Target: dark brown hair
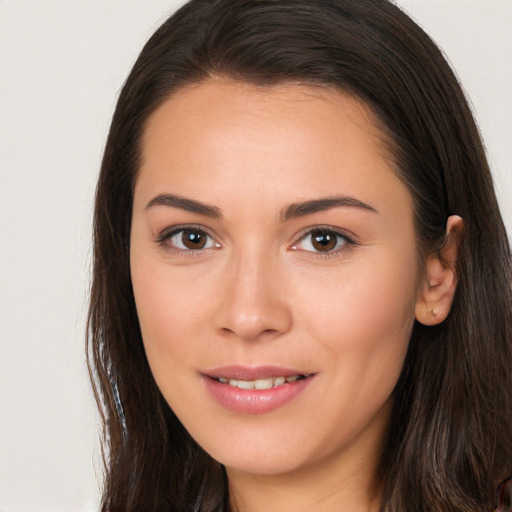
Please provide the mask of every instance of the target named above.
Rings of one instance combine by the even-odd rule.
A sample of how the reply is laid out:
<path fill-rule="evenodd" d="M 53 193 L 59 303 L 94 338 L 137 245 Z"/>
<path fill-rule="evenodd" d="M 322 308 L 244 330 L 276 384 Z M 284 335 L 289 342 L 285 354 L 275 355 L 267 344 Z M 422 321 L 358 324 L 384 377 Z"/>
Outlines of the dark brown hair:
<path fill-rule="evenodd" d="M 392 419 L 380 466 L 383 495 L 382 510 L 397 512 L 432 511 L 491 511 L 495 502 L 495 488 L 512 470 L 512 417 L 510 253 L 506 233 L 496 202 L 492 181 L 479 133 L 459 83 L 434 42 L 389 0 L 192 0 L 170 17 L 147 42 L 121 92 L 108 137 L 98 184 L 94 215 L 94 272 L 90 300 L 88 346 L 90 369 L 104 423 L 106 468 L 102 511 L 227 511 L 227 491 L 224 470 L 191 439 L 163 398 L 154 381 L 144 353 L 130 280 L 129 241 L 133 189 L 140 159 L 141 139 L 148 116 L 179 88 L 217 75 L 265 86 L 286 82 L 335 87 L 360 99 L 369 106 L 386 135 L 397 173 L 408 187 L 414 202 L 416 230 L 421 254 L 440 249 L 448 215 L 457 214 L 464 218 L 464 231 L 457 268 L 459 283 L 450 316 L 436 327 L 414 326 L 406 361 L 394 394 Z"/>

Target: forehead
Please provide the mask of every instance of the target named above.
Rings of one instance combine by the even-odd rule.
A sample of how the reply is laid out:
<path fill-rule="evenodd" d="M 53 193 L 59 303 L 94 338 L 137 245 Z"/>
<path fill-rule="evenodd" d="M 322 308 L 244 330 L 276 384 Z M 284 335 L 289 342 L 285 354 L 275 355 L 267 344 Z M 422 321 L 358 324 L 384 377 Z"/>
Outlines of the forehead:
<path fill-rule="evenodd" d="M 219 139 L 225 131 L 238 131 L 240 137 L 248 136 L 258 139 L 265 135 L 271 136 L 275 133 L 286 131 L 288 137 L 311 136 L 315 130 L 328 143 L 327 135 L 334 135 L 336 139 L 345 138 L 348 144 L 349 131 L 356 127 L 367 134 L 374 148 L 386 156 L 389 141 L 384 132 L 377 127 L 377 120 L 370 108 L 362 101 L 333 87 L 288 83 L 269 86 L 262 86 L 225 79 L 217 78 L 184 87 L 171 95 L 147 120 L 144 132 L 143 156 L 151 151 L 151 141 L 167 136 L 178 137 L 183 140 L 196 139 L 208 134 L 208 140 Z M 215 125 L 215 133 L 210 129 Z"/>
<path fill-rule="evenodd" d="M 275 199 L 285 202 L 335 194 L 359 195 L 361 199 L 371 203 L 373 196 L 400 193 L 409 195 L 393 170 L 388 153 L 385 134 L 379 129 L 369 108 L 358 99 L 332 88 L 293 84 L 263 87 L 229 80 L 217 79 L 185 87 L 171 96 L 148 119 L 143 137 L 141 166 L 136 185 L 136 196 L 142 194 L 149 200 L 151 195 L 164 192 L 176 192 L 188 195 L 204 195 L 207 190 L 209 200 L 221 200 L 228 193 L 250 199 L 261 193 L 260 200 Z M 272 183 L 270 192 L 265 188 Z"/>

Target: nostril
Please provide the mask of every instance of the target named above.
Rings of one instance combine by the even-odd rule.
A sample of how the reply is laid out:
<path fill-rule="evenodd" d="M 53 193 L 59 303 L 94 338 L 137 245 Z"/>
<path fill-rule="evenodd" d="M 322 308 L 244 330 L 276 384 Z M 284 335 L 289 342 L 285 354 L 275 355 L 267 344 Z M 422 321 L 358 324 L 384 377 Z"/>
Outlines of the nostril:
<path fill-rule="evenodd" d="M 272 328 L 263 329 L 255 325 L 251 326 L 244 325 L 246 326 L 239 326 L 235 328 L 223 327 L 219 328 L 219 334 L 223 337 L 227 337 L 232 336 L 243 340 L 252 341 L 258 339 L 268 339 L 277 336 L 279 336 L 280 332 L 278 329 L 270 329 Z"/>
<path fill-rule="evenodd" d="M 214 323 L 218 333 L 224 337 L 231 335 L 243 340 L 269 339 L 289 330 L 292 323 L 292 313 L 289 301 L 277 284 L 279 280 L 275 276 L 271 280 L 269 272 L 265 273 L 261 270 L 256 271 L 253 264 L 252 273 L 246 264 L 236 272 L 237 279 L 227 280 L 225 286 L 215 302 Z"/>

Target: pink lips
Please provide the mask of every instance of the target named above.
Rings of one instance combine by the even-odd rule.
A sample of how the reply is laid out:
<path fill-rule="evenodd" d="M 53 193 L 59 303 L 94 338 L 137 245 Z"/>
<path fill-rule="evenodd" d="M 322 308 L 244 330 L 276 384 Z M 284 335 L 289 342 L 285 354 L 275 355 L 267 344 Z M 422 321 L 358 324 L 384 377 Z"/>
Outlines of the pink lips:
<path fill-rule="evenodd" d="M 287 368 L 272 366 L 246 367 L 236 365 L 216 368 L 203 373 L 206 388 L 219 404 L 230 411 L 248 414 L 260 414 L 269 412 L 288 403 L 303 391 L 309 384 L 314 376 L 310 374 L 304 378 L 289 382 L 267 389 L 241 389 L 224 382 L 221 382 L 217 379 L 252 381 L 274 377 L 292 377 L 304 374 L 300 371 Z"/>

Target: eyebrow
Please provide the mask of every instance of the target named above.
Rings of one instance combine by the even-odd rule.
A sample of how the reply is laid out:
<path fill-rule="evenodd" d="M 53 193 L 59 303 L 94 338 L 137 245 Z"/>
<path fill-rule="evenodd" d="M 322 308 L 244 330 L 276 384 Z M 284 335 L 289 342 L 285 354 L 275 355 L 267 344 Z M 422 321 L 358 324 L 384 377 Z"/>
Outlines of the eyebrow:
<path fill-rule="evenodd" d="M 292 219 L 316 213 L 338 207 L 345 207 L 358 208 L 375 213 L 379 213 L 374 207 L 358 199 L 348 196 L 330 196 L 328 197 L 293 203 L 283 210 L 280 215 L 282 222 Z M 177 208 L 194 213 L 217 219 L 221 219 L 222 215 L 221 211 L 218 207 L 180 196 L 171 194 L 161 194 L 149 201 L 145 208 L 147 210 L 153 207 L 161 206 Z"/>
<path fill-rule="evenodd" d="M 203 203 L 192 199 L 170 194 L 161 194 L 152 199 L 146 206 L 145 211 L 156 206 L 162 206 L 178 208 L 189 212 L 196 213 L 213 218 L 218 219 L 222 217 L 220 209 L 214 206 Z"/>
<path fill-rule="evenodd" d="M 363 209 L 375 213 L 379 212 L 372 206 L 358 199 L 348 196 L 330 196 L 330 197 L 315 199 L 303 202 L 294 203 L 288 206 L 281 214 L 281 218 L 283 222 L 291 219 L 309 215 L 319 212 L 328 210 L 337 207 L 347 207 Z"/>

